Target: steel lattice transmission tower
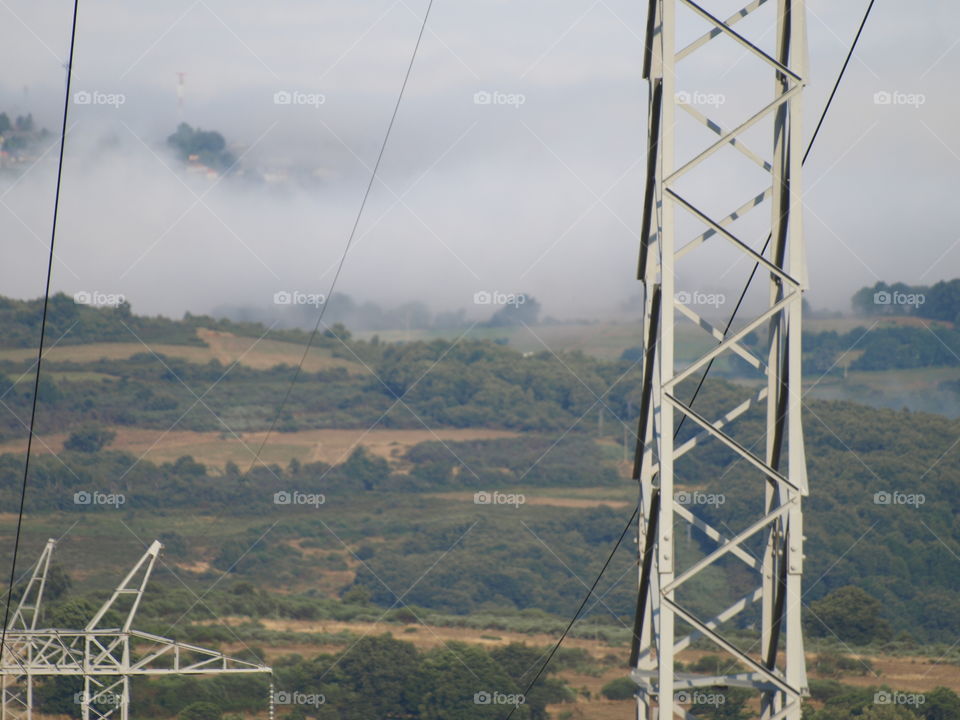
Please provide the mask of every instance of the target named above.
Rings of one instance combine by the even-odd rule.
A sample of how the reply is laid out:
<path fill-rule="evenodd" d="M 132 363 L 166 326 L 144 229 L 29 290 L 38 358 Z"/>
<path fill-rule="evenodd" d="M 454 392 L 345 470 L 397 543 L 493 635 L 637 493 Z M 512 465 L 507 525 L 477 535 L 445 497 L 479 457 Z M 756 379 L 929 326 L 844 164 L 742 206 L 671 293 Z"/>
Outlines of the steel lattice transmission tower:
<path fill-rule="evenodd" d="M 637 689 L 639 719 L 687 717 L 691 699 L 717 686 L 757 690 L 760 716 L 766 720 L 799 720 L 807 684 L 800 613 L 803 560 L 802 498 L 808 491 L 801 419 L 801 365 L 802 293 L 806 285 L 804 239 L 801 214 L 802 97 L 806 76 L 805 0 L 755 0 L 732 14 L 684 0 L 650 0 L 644 73 L 650 84 L 650 136 L 639 273 L 645 287 L 645 351 L 640 426 L 634 476 L 639 481 L 642 509 L 638 531 L 640 582 L 631 666 Z M 682 285 L 699 257 L 716 276 L 740 260 L 739 268 L 757 266 L 763 297 L 744 306 L 750 317 L 729 329 L 708 319 Z M 695 71 L 722 68 L 721 78 L 762 93 L 758 102 L 726 103 L 724 123 L 700 111 L 678 79 L 692 65 Z M 737 385 L 746 397 L 731 401 L 731 385 L 714 398 L 708 411 L 690 401 L 706 368 L 732 355 L 757 371 L 757 385 Z M 677 492 L 694 484 L 724 488 L 726 504 L 752 508 L 756 519 L 734 529 L 699 507 L 679 501 Z M 731 662 L 711 674 L 678 671 L 677 654 L 704 637 Z M 679 332 L 704 331 L 710 349 L 691 360 L 689 346 L 679 347 Z M 738 592 L 705 613 L 716 586 Z M 737 184 L 744 175 L 738 162 L 763 181 L 756 187 Z M 715 460 L 719 451 L 730 459 L 722 475 Z M 678 37 L 693 26 L 702 32 L 680 43 Z M 738 199 L 718 209 L 720 197 Z M 743 221 L 761 220 L 761 230 Z"/>
<path fill-rule="evenodd" d="M 229 657 L 218 651 L 204 648 L 133 629 L 132 624 L 162 547 L 157 540 L 152 544 L 82 630 L 37 627 L 54 541 L 49 540 L 32 573 L 18 607 L 7 628 L 7 642 L 0 655 L 0 720 L 31 720 L 34 707 L 33 684 L 36 677 L 70 676 L 83 678 L 83 691 L 76 696 L 83 720 L 130 720 L 130 677 L 141 676 L 204 674 L 271 673 L 271 668 Z M 112 617 L 121 619 L 118 627 L 107 624 L 105 620 Z"/>

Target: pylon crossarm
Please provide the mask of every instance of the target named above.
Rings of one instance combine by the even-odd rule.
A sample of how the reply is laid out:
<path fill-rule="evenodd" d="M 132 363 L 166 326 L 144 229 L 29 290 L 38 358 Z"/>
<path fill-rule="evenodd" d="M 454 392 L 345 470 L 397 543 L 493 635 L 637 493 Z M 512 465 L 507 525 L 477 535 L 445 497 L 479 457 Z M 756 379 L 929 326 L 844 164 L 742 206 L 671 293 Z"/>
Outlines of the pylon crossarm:
<path fill-rule="evenodd" d="M 155 635 L 139 631 L 132 631 L 129 637 L 148 641 L 159 646 L 129 665 L 132 672 L 152 674 L 171 673 L 193 673 L 204 672 L 213 667 L 222 672 L 271 672 L 269 667 L 231 657 L 217 651 Z M 164 656 L 170 656 L 173 666 L 168 668 L 150 666 Z M 184 653 L 200 656 L 194 659 L 185 658 Z"/>
<path fill-rule="evenodd" d="M 788 501 L 763 517 L 732 538 L 723 545 L 691 566 L 663 588 L 662 593 L 670 593 L 699 572 L 747 540 L 768 525 L 783 516 L 795 505 L 799 504 L 800 495 L 796 495 Z"/>
<path fill-rule="evenodd" d="M 728 215 L 716 222 L 719 226 L 724 227 L 739 219 L 771 197 L 774 188 L 770 186 L 761 193 L 753 197 Z M 712 226 L 674 252 L 674 262 L 678 261 L 689 252 L 703 244 L 707 240 L 717 234 L 716 230 Z"/>
<path fill-rule="evenodd" d="M 0 675 L 16 676 L 28 673 L 35 675 L 88 675 L 92 676 L 217 673 L 270 672 L 270 667 L 227 656 L 221 652 L 138 631 L 124 633 L 118 630 L 95 632 L 82 631 L 66 634 L 67 638 L 86 647 L 86 651 L 69 646 L 64 640 L 65 634 L 54 630 L 40 630 L 27 633 L 21 644 L 24 649 L 17 664 L 8 654 L 0 668 Z M 160 646 L 134 661 L 130 661 L 129 654 L 125 652 L 132 640 L 145 640 Z M 171 664 L 168 668 L 151 665 L 167 655 L 171 656 Z"/>
<path fill-rule="evenodd" d="M 719 27 L 715 27 L 705 33 L 678 52 L 675 57 L 677 62 L 683 59 L 693 52 L 701 47 L 714 38 L 724 33 Z M 755 0 L 727 18 L 722 23 L 728 27 L 731 27 L 742 20 L 769 0 Z"/>
<path fill-rule="evenodd" d="M 797 82 L 802 84 L 802 77 L 765 52 L 736 31 L 730 26 L 707 11 L 691 0 L 679 0 L 682 4 L 688 7 L 701 17 L 715 25 L 717 29 L 727 34 L 733 39 L 777 70 Z"/>
<path fill-rule="evenodd" d="M 71 661 L 81 662 L 83 655 L 83 650 L 81 646 L 82 634 L 64 635 L 54 629 L 43 635 L 37 635 L 41 640 L 40 644 L 35 646 L 34 661 L 54 665 L 67 663 Z"/>

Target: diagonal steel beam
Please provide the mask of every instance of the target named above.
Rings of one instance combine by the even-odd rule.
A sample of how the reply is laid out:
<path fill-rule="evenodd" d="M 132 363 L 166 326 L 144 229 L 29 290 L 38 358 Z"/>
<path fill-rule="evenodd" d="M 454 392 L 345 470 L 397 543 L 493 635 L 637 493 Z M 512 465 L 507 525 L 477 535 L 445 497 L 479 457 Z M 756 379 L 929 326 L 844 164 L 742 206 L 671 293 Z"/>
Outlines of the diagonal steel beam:
<path fill-rule="evenodd" d="M 803 83 L 801 76 L 765 52 L 721 20 L 710 13 L 691 0 L 679 0 L 685 5 L 703 18 L 714 24 L 720 31 L 724 32 L 751 52 L 778 70 L 798 83 Z"/>
<path fill-rule="evenodd" d="M 719 27 L 715 27 L 707 32 L 678 52 L 676 54 L 676 62 L 680 61 L 704 45 L 715 37 L 721 35 L 723 31 Z M 755 0 L 724 20 L 724 25 L 731 27 L 742 20 L 769 0 Z"/>

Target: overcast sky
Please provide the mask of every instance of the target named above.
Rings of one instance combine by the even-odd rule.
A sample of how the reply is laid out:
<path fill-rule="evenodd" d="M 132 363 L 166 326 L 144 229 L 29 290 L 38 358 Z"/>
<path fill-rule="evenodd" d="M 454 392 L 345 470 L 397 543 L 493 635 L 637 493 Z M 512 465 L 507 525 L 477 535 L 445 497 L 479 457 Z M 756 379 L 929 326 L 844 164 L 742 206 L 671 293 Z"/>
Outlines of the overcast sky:
<path fill-rule="evenodd" d="M 359 206 L 426 8 L 424 0 L 367 0 L 363 2 L 176 0 L 146 5 L 112 0 L 81 0 L 73 90 L 124 95 L 123 105 L 71 105 L 53 286 L 57 289 L 124 293 L 137 311 L 175 315 L 227 305 L 267 306 L 278 289 L 325 293 Z M 640 76 L 646 3 L 635 0 L 436 0 L 381 169 L 337 289 L 386 304 L 422 299 L 435 309 L 469 308 L 477 290 L 533 292 L 553 315 L 570 317 L 605 312 L 639 291 L 633 276 L 642 203 L 648 89 Z M 881 279 L 925 283 L 960 276 L 960 205 L 953 196 L 960 169 L 957 78 L 960 71 L 960 8 L 943 0 L 928 0 L 920 11 L 911 3 L 879 2 L 806 170 L 806 226 L 814 307 L 846 308 L 853 290 Z M 0 16 L 0 111 L 33 113 L 39 124 L 59 132 L 72 1 L 1 0 Z M 55 180 L 55 143 L 46 158 L 17 182 L 0 187 L 0 293 L 20 297 L 41 296 Z M 186 72 L 183 119 L 193 125 L 222 132 L 245 166 L 276 167 L 295 162 L 314 167 L 322 182 L 293 192 L 186 176 L 162 144 L 178 123 L 177 72 Z M 809 1 L 810 78 L 804 102 L 810 133 L 866 6 L 866 0 Z M 693 92 L 724 88 L 724 103 L 700 109 L 732 124 L 772 90 L 771 75 L 734 43 L 720 39 L 712 61 L 691 64 L 683 86 Z M 735 166 L 690 189 L 728 212 L 760 187 L 753 171 Z M 750 267 L 707 264 L 684 275 L 688 287 L 732 293 Z M 772 43 L 773 1 L 741 27 Z M 324 96 L 322 105 L 277 105 L 278 90 Z M 877 104 L 877 92 L 918 96 L 913 104 Z M 750 137 L 757 151 L 768 155 L 769 134 L 760 128 Z M 744 239 L 762 243 L 763 227 L 743 225 Z M 680 35 L 692 39 L 704 26 L 684 19 Z M 719 0 L 705 5 L 721 15 L 740 4 Z M 501 93 L 491 104 L 476 104 L 475 93 Z"/>

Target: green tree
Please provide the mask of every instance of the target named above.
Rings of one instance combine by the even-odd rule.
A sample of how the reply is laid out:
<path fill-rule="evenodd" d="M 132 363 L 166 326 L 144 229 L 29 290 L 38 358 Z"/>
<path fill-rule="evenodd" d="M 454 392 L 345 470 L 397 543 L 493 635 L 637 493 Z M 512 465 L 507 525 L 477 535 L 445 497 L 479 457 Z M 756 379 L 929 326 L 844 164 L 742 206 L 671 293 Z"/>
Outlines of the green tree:
<path fill-rule="evenodd" d="M 938 687 L 925 694 L 925 701 L 919 709 L 922 717 L 926 720 L 960 720 L 960 696 L 955 692 L 945 687 Z"/>
<path fill-rule="evenodd" d="M 619 677 L 605 684 L 601 689 L 601 694 L 608 699 L 613 700 L 627 700 L 633 698 L 637 689 L 636 683 L 630 677 Z"/>
<path fill-rule="evenodd" d="M 751 695 L 751 691 L 740 688 L 701 689 L 697 694 L 698 701 L 691 706 L 691 713 L 697 717 L 708 718 L 712 720 L 747 720 L 753 716 L 746 707 Z"/>
<path fill-rule="evenodd" d="M 72 677 L 56 676 L 42 679 L 34 691 L 35 713 L 37 709 L 45 715 L 64 715 L 78 719 L 81 715 L 80 694 L 83 689 L 83 682 L 81 677 Z"/>
<path fill-rule="evenodd" d="M 345 681 L 343 685 L 356 695 L 349 708 L 342 711 L 341 716 L 344 720 L 363 720 L 367 718 L 404 718 L 415 714 L 420 703 L 424 687 L 419 666 L 420 658 L 413 644 L 393 639 L 388 635 L 377 637 L 366 637 L 357 642 L 338 664 Z"/>
<path fill-rule="evenodd" d="M 523 324 L 534 325 L 538 323 L 541 306 L 539 302 L 532 296 L 520 293 L 515 296 L 515 302 L 508 302 L 492 316 L 487 325 L 494 327 L 503 327 Z"/>
<path fill-rule="evenodd" d="M 889 624 L 881 615 L 882 606 L 879 601 L 860 588 L 853 586 L 844 586 L 830 593 L 820 600 L 811 603 L 809 612 L 805 617 L 807 631 L 814 636 L 831 636 L 835 635 L 845 642 L 862 645 L 878 640 L 887 640 L 893 635 Z"/>
<path fill-rule="evenodd" d="M 361 487 L 365 490 L 374 490 L 390 473 L 390 467 L 385 459 L 371 455 L 364 446 L 358 446 L 353 452 L 341 468 L 342 474 L 350 484 Z"/>
<path fill-rule="evenodd" d="M 64 444 L 64 449 L 85 453 L 94 453 L 98 452 L 113 441 L 117 433 L 102 428 L 90 427 L 71 432 Z"/>
<path fill-rule="evenodd" d="M 235 160 L 232 154 L 226 151 L 226 141 L 219 132 L 196 129 L 185 123 L 181 123 L 175 132 L 167 138 L 167 142 L 177 153 L 181 160 L 189 160 L 193 155 L 201 163 L 211 168 L 219 170 L 226 170 L 233 166 Z"/>
<path fill-rule="evenodd" d="M 450 643 L 443 647 L 432 651 L 425 656 L 423 665 L 425 693 L 420 706 L 420 720 L 491 720 L 503 718 L 513 707 L 503 703 L 507 699 L 519 700 L 520 690 L 503 669 L 482 649 L 459 643 Z M 518 720 L 530 720 L 530 708 L 521 703 L 512 716 Z"/>
<path fill-rule="evenodd" d="M 863 713 L 859 716 L 863 720 L 916 720 L 916 715 L 901 705 L 870 705 L 864 708 Z"/>
<path fill-rule="evenodd" d="M 61 629 L 78 629 L 83 628 L 96 612 L 97 606 L 91 601 L 84 598 L 71 598 L 59 604 L 48 606 L 45 617 L 45 623 L 51 627 Z"/>
<path fill-rule="evenodd" d="M 211 702 L 200 701 L 191 704 L 182 709 L 178 715 L 178 720 L 220 720 L 222 714 L 219 708 Z"/>

